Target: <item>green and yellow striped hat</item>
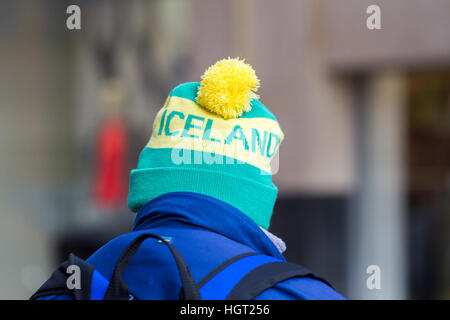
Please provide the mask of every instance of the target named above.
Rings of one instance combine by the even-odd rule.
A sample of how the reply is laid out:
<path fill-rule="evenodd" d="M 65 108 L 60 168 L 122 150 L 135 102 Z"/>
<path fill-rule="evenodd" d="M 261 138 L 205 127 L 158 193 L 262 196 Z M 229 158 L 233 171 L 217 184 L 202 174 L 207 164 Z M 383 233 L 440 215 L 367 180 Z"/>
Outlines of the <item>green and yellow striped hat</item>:
<path fill-rule="evenodd" d="M 221 60 L 206 70 L 200 82 L 184 83 L 172 90 L 164 105 L 155 118 L 152 135 L 149 142 L 140 154 L 137 168 L 131 171 L 128 204 L 131 210 L 136 212 L 149 201 L 163 194 L 173 192 L 194 192 L 210 196 L 225 202 L 240 210 L 261 227 L 268 229 L 277 193 L 277 187 L 272 183 L 271 162 L 284 136 L 275 117 L 258 99 L 256 92 L 259 87 L 259 81 L 252 67 L 242 60 L 229 58 Z"/>

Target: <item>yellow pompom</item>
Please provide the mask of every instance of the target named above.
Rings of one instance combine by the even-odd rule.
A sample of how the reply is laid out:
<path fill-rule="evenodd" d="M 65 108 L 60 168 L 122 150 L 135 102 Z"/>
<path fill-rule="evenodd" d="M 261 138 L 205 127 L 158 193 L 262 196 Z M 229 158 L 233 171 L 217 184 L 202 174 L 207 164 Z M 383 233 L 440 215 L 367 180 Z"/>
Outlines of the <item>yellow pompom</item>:
<path fill-rule="evenodd" d="M 241 116 L 243 112 L 247 112 L 251 110 L 250 102 L 253 98 L 258 99 L 256 92 L 260 84 L 253 68 L 242 60 L 235 58 L 227 58 L 219 61 L 215 64 L 207 69 L 203 75 L 197 95 L 197 103 L 208 110 L 221 116 L 226 119 L 235 118 Z"/>

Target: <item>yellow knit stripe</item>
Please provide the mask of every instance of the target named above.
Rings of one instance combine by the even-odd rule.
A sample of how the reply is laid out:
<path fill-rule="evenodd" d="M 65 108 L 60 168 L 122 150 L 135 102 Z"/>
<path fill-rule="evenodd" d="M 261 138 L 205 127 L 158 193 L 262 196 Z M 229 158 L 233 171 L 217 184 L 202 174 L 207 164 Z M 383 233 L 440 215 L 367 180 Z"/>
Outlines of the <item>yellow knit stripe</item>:
<path fill-rule="evenodd" d="M 270 173 L 270 162 L 283 138 L 283 134 L 277 122 L 268 118 L 251 118 L 225 119 L 206 110 L 194 102 L 188 99 L 172 96 L 158 113 L 155 119 L 152 136 L 147 146 L 153 148 L 174 148 L 210 152 L 236 159 L 254 166 Z"/>

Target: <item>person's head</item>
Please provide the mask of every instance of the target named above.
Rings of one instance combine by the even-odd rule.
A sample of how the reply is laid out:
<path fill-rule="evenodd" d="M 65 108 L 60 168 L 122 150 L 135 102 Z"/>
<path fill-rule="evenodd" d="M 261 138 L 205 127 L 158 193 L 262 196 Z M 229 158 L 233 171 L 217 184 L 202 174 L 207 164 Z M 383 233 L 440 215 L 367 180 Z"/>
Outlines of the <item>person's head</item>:
<path fill-rule="evenodd" d="M 283 138 L 283 134 L 275 117 L 258 99 L 259 81 L 252 67 L 242 60 L 229 58 L 221 60 L 206 70 L 199 83 L 195 82 L 181 84 L 171 91 L 164 105 L 154 120 L 152 135 L 149 142 L 141 152 L 137 168 L 131 171 L 128 204 L 131 210 L 136 212 L 149 201 L 163 194 L 174 192 L 192 192 L 207 195 L 225 202 L 241 211 L 263 228 L 268 229 L 278 189 L 272 182 L 271 173 L 271 162 Z"/>

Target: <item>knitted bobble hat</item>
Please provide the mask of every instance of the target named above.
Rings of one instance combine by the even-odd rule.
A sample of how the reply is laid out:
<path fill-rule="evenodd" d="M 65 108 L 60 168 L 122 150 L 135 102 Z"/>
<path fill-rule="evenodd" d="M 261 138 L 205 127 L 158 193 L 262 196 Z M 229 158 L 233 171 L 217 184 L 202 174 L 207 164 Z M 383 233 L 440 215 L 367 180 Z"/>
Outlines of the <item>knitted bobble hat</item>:
<path fill-rule="evenodd" d="M 268 229 L 278 190 L 272 182 L 271 173 L 271 162 L 284 136 L 275 117 L 258 99 L 257 91 L 260 84 L 253 68 L 242 60 L 229 58 L 221 60 L 206 70 L 200 82 L 185 83 L 174 88 L 154 120 L 152 136 L 140 155 L 137 168 L 131 171 L 128 204 L 132 211 L 137 212 L 144 204 L 161 195 L 172 192 L 193 192 L 213 197 L 229 204 L 245 214 L 261 227 Z"/>

